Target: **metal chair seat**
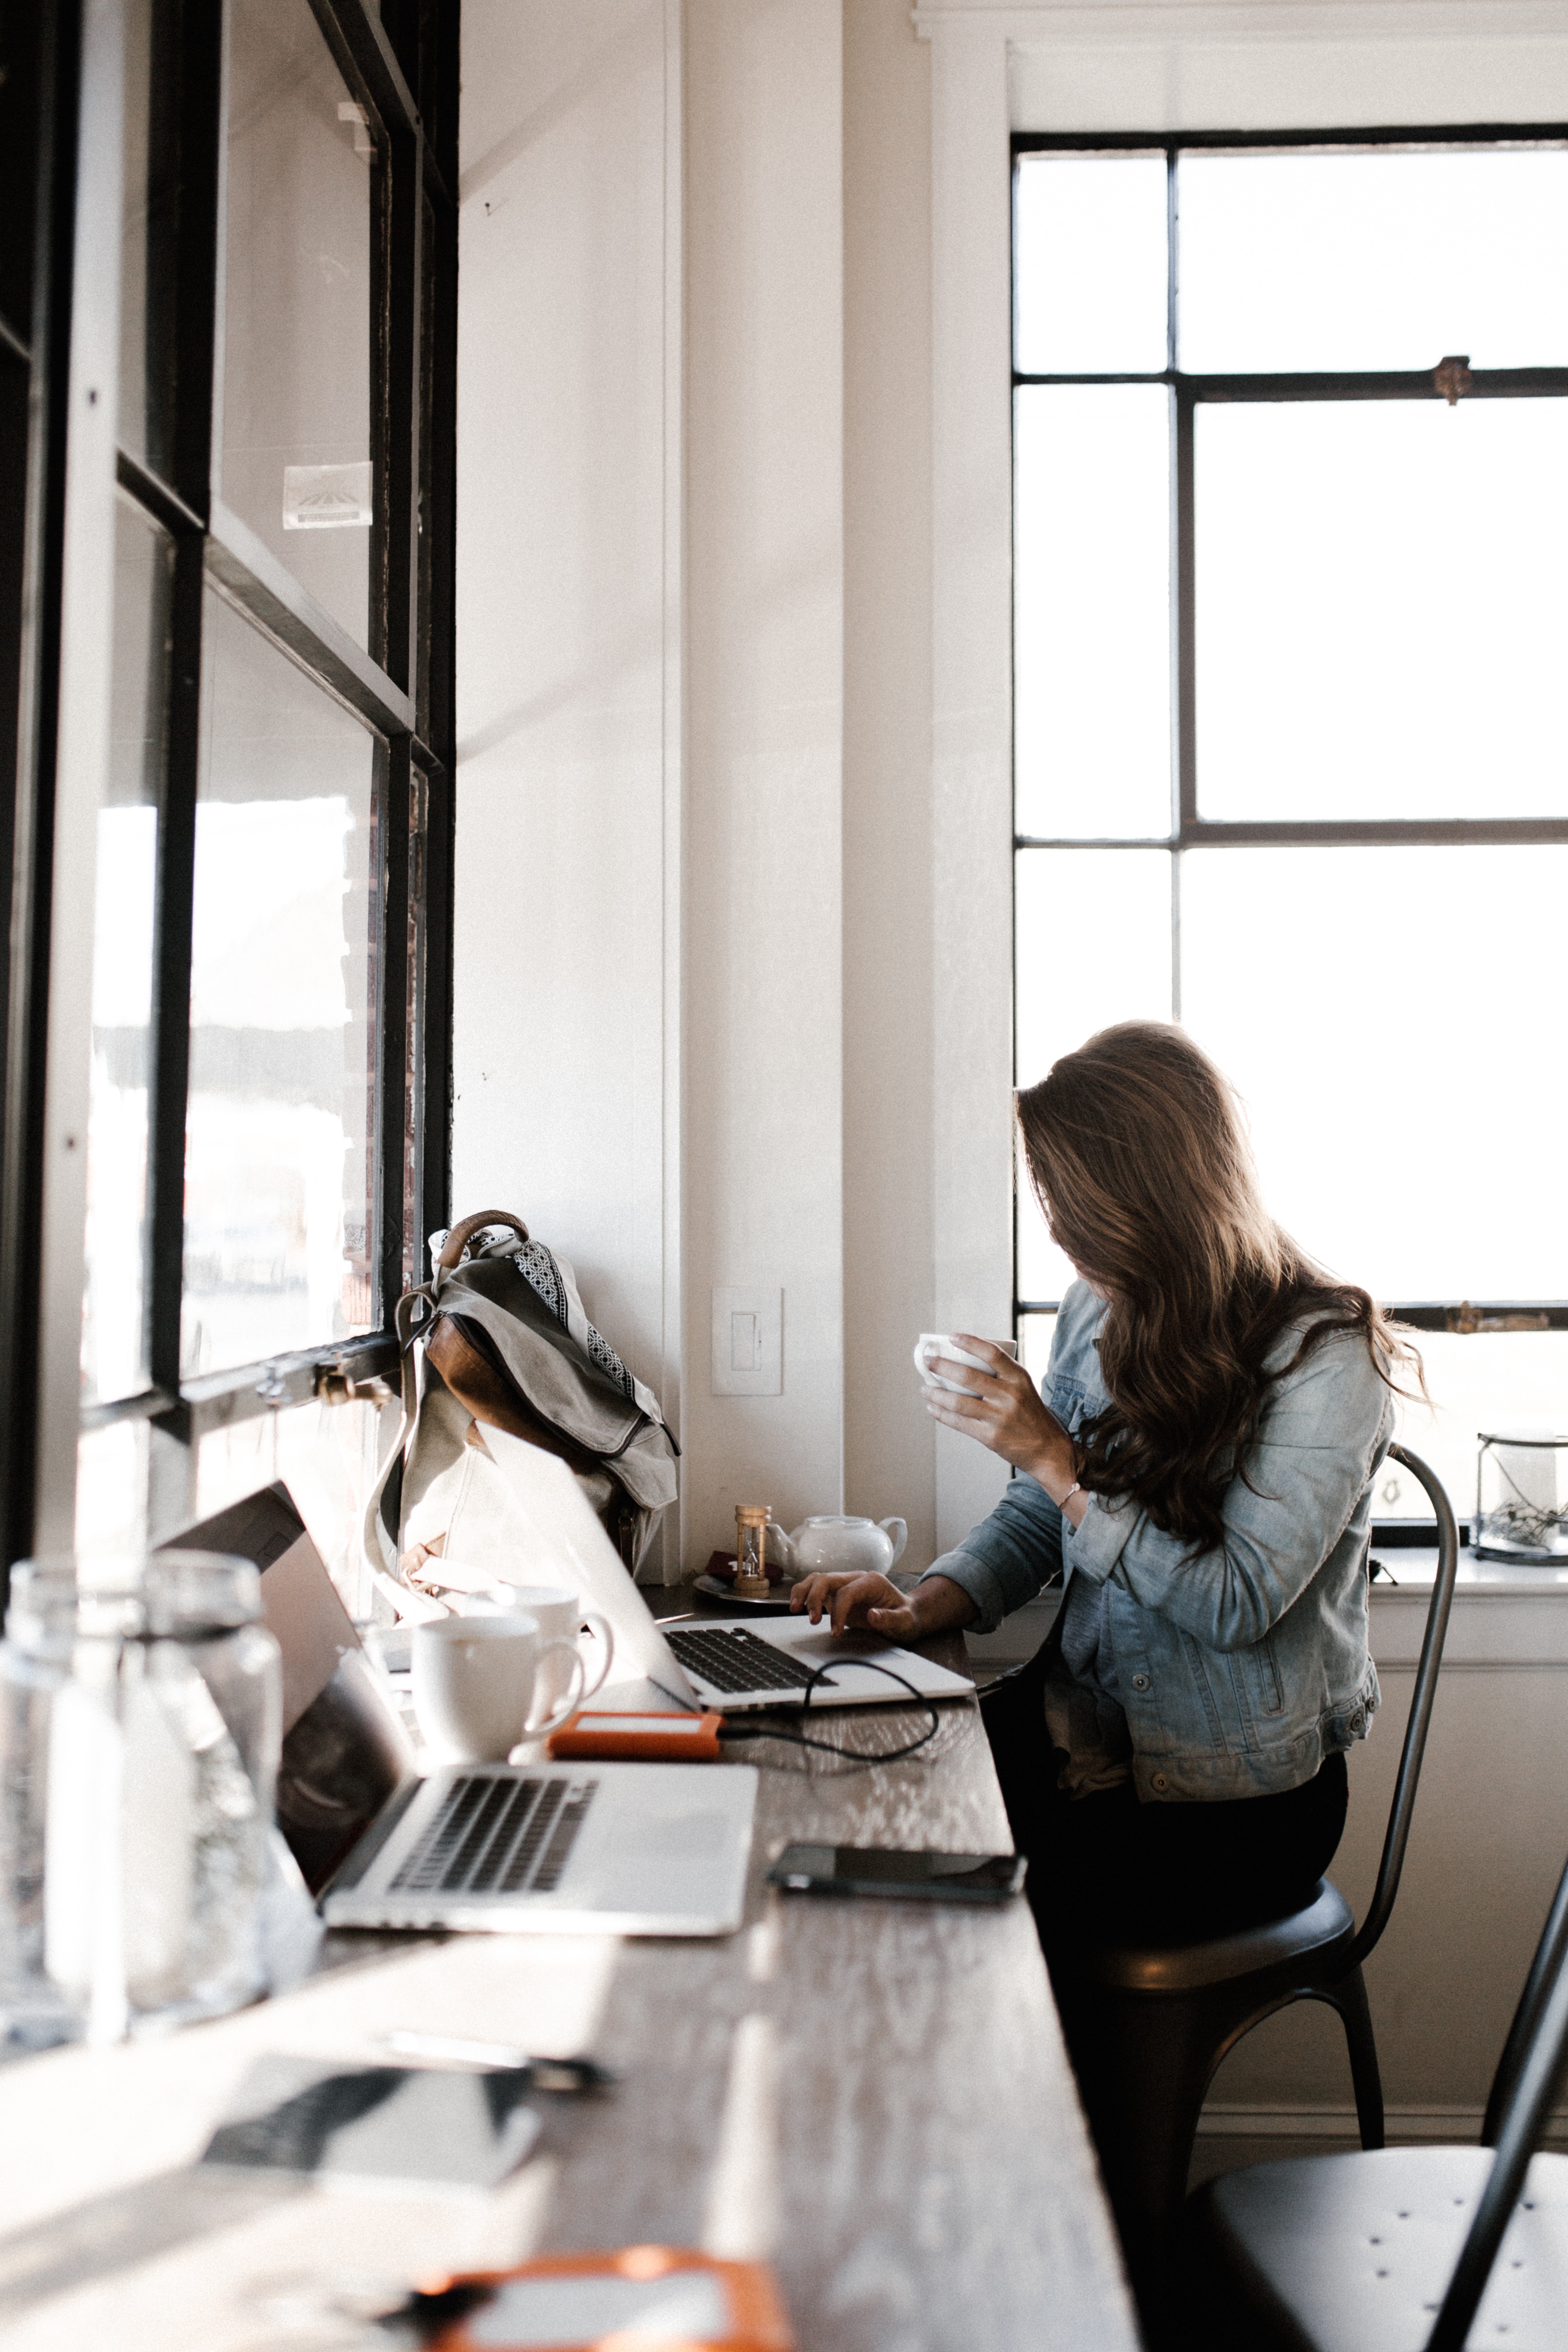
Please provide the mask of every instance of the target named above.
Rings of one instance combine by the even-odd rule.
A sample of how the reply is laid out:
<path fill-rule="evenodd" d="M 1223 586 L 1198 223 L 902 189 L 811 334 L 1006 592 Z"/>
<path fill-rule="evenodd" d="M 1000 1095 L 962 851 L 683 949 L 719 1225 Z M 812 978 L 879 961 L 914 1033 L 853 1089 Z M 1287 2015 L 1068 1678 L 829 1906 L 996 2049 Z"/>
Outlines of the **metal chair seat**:
<path fill-rule="evenodd" d="M 1223 2176 L 1201 2192 L 1207 2246 L 1228 2275 L 1229 2309 L 1213 2316 L 1215 2347 L 1233 2341 L 1256 2352 L 1424 2352 L 1492 2168 L 1492 2150 L 1472 2146 L 1404 2148 L 1277 2162 Z M 1468 2344 L 1510 2352 L 1559 2352 L 1568 2336 L 1568 2156 L 1537 2154 L 1532 2160 L 1468 2337 Z"/>
<path fill-rule="evenodd" d="M 1568 2339 L 1568 2158 L 1535 2153 L 1568 2073 L 1568 1864 L 1564 1867 L 1494 2076 L 1479 2145 L 1374 2152 L 1252 2167 L 1210 2182 L 1188 2203 L 1185 2235 L 1189 2309 L 1178 2315 L 1184 2339 L 1217 2352 L 1553 2352 Z"/>
<path fill-rule="evenodd" d="M 1280 1969 L 1293 1969 L 1304 1961 L 1334 1964 L 1355 1938 L 1355 1916 L 1342 1893 L 1328 1880 L 1320 1880 L 1311 1902 L 1291 1915 L 1211 1937 L 1158 1947 L 1110 1944 L 1093 1948 L 1085 1958 L 1084 1974 L 1097 1984 L 1137 1993 L 1184 1993 L 1220 1984 L 1234 1985 Z"/>

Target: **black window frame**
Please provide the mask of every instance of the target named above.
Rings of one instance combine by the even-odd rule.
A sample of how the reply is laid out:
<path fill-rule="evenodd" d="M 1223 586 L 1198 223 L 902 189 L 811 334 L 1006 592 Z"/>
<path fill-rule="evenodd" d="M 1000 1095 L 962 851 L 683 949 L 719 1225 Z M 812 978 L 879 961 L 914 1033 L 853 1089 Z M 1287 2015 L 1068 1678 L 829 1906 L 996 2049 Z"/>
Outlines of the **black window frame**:
<path fill-rule="evenodd" d="M 157 0 L 166 131 L 177 144 L 178 221 L 161 312 L 174 343 L 173 426 L 159 470 L 121 447 L 116 488 L 173 541 L 171 643 L 160 783 L 149 1145 L 146 1329 L 149 1382 L 140 1394 L 81 1410 L 81 1432 L 141 1417 L 160 1435 L 156 1520 L 178 1523 L 182 1496 L 194 1507 L 195 1451 L 207 1430 L 311 1398 L 385 1400 L 396 1362 L 392 1310 L 421 1257 L 424 1234 L 449 1220 L 458 0 L 308 0 L 335 64 L 382 144 L 372 227 L 372 454 L 378 465 L 368 647 L 360 647 L 214 491 L 213 413 L 222 369 L 220 199 L 225 119 L 226 0 Z M 374 1181 L 367 1206 L 380 1319 L 374 1332 L 182 1381 L 180 1369 L 191 951 L 204 601 L 210 587 L 369 728 L 377 749 L 371 955 L 377 992 Z M 84 910 L 56 904 L 51 859 L 62 626 L 72 252 L 79 207 L 119 217 L 120 193 L 77 136 L 83 101 L 83 0 L 36 0 L 26 70 L 0 97 L 26 259 L 0 273 L 0 361 L 11 421 L 19 382 L 27 420 L 25 479 L 0 500 L 0 600 L 1 724 L 16 769 L 0 788 L 10 823 L 4 1089 L 0 1101 L 0 1527 L 7 1562 L 34 1549 L 41 1419 L 54 1410 L 41 1396 L 39 1256 L 46 1209 L 44 1118 L 50 926 L 84 923 Z"/>
<path fill-rule="evenodd" d="M 1176 162 L 1184 152 L 1323 150 L 1346 152 L 1568 145 L 1568 123 L 1414 126 L 1270 131 L 1012 133 L 1015 273 L 1018 159 L 1035 153 L 1165 155 L 1168 254 L 1165 368 L 1152 373 L 1032 373 L 1012 365 L 1012 388 L 1164 383 L 1173 399 L 1172 489 L 1172 819 L 1168 834 L 1097 838 L 1014 833 L 1014 849 L 1168 849 L 1176 859 L 1187 849 L 1245 846 L 1464 845 L 1568 844 L 1568 818 L 1208 820 L 1198 814 L 1196 765 L 1194 416 L 1202 403 L 1447 399 L 1450 391 L 1436 380 L 1447 353 L 1424 371 L 1197 374 L 1176 367 L 1179 228 Z M 1385 1301 L 1390 1311 L 1413 1328 L 1448 1332 L 1568 1329 L 1568 1300 L 1421 1300 Z M 1568 397 L 1568 367 L 1468 371 L 1459 397 L 1469 398 Z M 1060 1301 L 1025 1299 L 1015 1296 L 1014 1318 L 1057 1312 Z M 1179 974 L 1179 862 L 1173 894 L 1173 973 Z"/>

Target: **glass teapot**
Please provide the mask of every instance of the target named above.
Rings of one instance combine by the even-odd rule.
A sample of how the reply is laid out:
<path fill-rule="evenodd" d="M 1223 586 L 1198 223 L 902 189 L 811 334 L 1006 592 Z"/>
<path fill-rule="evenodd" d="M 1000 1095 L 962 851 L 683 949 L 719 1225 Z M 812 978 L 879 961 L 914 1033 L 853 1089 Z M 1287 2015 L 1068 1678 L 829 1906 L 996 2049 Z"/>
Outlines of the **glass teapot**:
<path fill-rule="evenodd" d="M 768 1528 L 770 1549 L 776 1551 L 790 1572 L 800 1577 L 821 1572 L 887 1572 L 902 1554 L 907 1541 L 907 1523 L 896 1517 L 879 1522 L 861 1517 L 820 1514 L 805 1519 L 788 1537 L 776 1528 Z"/>

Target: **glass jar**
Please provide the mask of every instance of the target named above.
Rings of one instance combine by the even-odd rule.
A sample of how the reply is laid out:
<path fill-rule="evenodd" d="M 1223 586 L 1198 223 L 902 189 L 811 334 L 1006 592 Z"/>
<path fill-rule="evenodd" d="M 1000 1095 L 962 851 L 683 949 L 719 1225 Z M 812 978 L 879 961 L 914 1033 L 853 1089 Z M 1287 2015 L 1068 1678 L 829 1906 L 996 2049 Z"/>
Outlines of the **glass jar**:
<path fill-rule="evenodd" d="M 1568 1565 L 1568 1494 L 1564 1494 L 1563 1458 L 1568 1453 L 1568 1439 L 1543 1429 L 1520 1429 L 1480 1435 L 1478 1471 L 1478 1505 L 1472 1548 L 1478 1557 L 1523 1565 Z"/>
<path fill-rule="evenodd" d="M 10 2038 L 34 2044 L 83 2035 L 99 2042 L 231 2010 L 263 1990 L 262 1912 L 280 1732 L 281 1683 L 279 1646 L 262 1623 L 258 1572 L 251 1562 L 217 1554 L 170 1551 L 116 1561 L 22 1563 L 15 1571 L 0 1665 L 0 2009 Z"/>

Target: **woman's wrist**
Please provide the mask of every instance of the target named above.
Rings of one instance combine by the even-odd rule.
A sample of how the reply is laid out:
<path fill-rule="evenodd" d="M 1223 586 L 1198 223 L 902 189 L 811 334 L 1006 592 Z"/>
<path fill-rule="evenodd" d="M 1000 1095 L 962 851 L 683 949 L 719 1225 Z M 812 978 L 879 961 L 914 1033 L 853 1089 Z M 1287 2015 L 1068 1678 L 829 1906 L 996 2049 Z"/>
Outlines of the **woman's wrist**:
<path fill-rule="evenodd" d="M 929 1633 L 959 1629 L 973 1622 L 981 1612 L 972 1595 L 953 1580 L 941 1574 L 924 1576 L 910 1591 L 909 1603 L 916 1616 L 922 1633 Z"/>
<path fill-rule="evenodd" d="M 1017 1465 L 1034 1478 L 1053 1503 L 1061 1507 L 1075 1490 L 1079 1491 L 1078 1467 L 1071 1450 L 1053 1445 L 1042 1449 L 1039 1454 L 1028 1463 Z"/>

